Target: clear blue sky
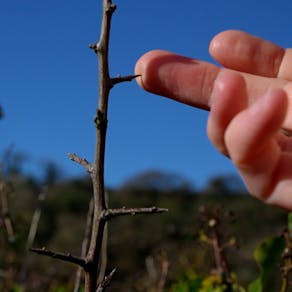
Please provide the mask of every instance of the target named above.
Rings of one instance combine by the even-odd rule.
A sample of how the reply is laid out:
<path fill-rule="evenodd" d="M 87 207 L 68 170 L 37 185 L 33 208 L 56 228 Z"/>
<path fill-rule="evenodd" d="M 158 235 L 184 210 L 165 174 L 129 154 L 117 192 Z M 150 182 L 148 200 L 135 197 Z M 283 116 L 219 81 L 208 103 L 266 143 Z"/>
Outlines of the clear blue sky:
<path fill-rule="evenodd" d="M 0 124 L 1 138 L 0 151 L 4 150 L 13 143 L 15 150 L 27 154 L 29 159 L 26 163 L 26 169 L 37 174 L 43 161 L 52 160 L 59 164 L 66 176 L 84 174 L 84 169 L 68 160 L 66 153 L 73 152 L 92 161 L 95 138 L 93 119 L 97 102 L 96 57 L 88 48 L 88 44 L 97 40 L 99 36 L 101 0 L 51 0 L 47 1 L 33 0 L 11 0 L 0 2 L 0 103 L 5 109 L 5 118 Z M 110 57 L 112 75 L 131 74 L 136 61 L 142 54 L 151 49 L 166 49 L 197 58 L 211 61 L 207 51 L 209 42 L 216 33 L 226 29 L 240 29 L 271 40 L 285 47 L 292 46 L 291 28 L 292 24 L 291 11 L 292 1 L 265 1 L 243 0 L 232 1 L 156 0 L 115 0 L 118 7 L 113 19 Z M 215 151 L 206 137 L 205 128 L 207 113 L 177 103 L 167 99 L 144 92 L 133 82 L 120 85 L 112 91 L 109 114 L 108 143 L 106 162 L 106 184 L 116 186 L 136 173 L 150 169 L 158 169 L 178 173 L 191 180 L 195 186 L 202 186 L 211 176 L 236 172 L 231 163 Z"/>

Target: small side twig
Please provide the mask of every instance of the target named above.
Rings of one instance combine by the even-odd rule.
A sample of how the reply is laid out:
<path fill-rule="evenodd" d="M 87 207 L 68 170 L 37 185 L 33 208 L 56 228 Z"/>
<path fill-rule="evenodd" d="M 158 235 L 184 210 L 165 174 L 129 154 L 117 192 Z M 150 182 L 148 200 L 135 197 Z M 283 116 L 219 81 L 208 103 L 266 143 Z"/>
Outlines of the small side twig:
<path fill-rule="evenodd" d="M 71 160 L 82 166 L 86 169 L 88 173 L 91 173 L 93 169 L 93 168 L 90 162 L 84 158 L 81 158 L 74 153 L 69 153 L 68 156 Z"/>
<path fill-rule="evenodd" d="M 124 82 L 129 82 L 136 78 L 142 76 L 140 75 L 129 75 L 125 76 L 119 76 L 112 78 L 111 79 L 111 85 L 113 88 L 116 84 Z"/>
<path fill-rule="evenodd" d="M 112 278 L 114 275 L 116 271 L 116 268 L 114 268 L 110 273 L 109 275 L 105 277 L 103 281 L 98 285 L 96 292 L 101 292 L 105 290 L 110 285 Z"/>
<path fill-rule="evenodd" d="M 167 212 L 168 210 L 169 209 L 162 208 L 158 208 L 154 206 L 153 207 L 145 208 L 125 208 L 125 207 L 118 209 L 107 209 L 102 212 L 101 211 L 100 218 L 106 221 L 108 221 L 114 218 L 122 216 L 127 216 L 131 215 L 132 216 L 144 214 L 151 214 Z"/>
<path fill-rule="evenodd" d="M 61 260 L 62 261 L 63 261 L 81 266 L 81 267 L 85 267 L 86 266 L 86 262 L 83 258 L 71 255 L 70 253 L 64 253 L 54 252 L 43 247 L 43 248 L 40 249 L 36 248 L 30 248 L 29 250 L 34 253 Z"/>

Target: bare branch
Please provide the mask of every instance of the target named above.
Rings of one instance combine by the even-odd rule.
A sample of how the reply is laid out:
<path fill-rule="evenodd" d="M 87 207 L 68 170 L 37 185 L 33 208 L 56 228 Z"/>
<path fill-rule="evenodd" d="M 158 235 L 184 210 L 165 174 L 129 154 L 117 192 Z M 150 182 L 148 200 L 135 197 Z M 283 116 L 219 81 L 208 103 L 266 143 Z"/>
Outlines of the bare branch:
<path fill-rule="evenodd" d="M 154 207 L 144 208 L 125 208 L 125 207 L 118 209 L 108 209 L 103 211 L 100 216 L 101 216 L 101 219 L 108 221 L 114 218 L 122 216 L 128 216 L 128 215 L 132 216 L 144 214 L 154 214 L 166 212 L 169 210 L 167 209 Z"/>
<path fill-rule="evenodd" d="M 110 91 L 117 83 L 131 81 L 140 75 L 119 76 L 115 78 L 110 78 L 109 57 L 108 59 L 111 23 L 111 19 L 116 7 L 111 0 L 102 0 L 103 7 L 100 36 L 98 42 L 89 46 L 97 55 L 98 61 L 98 105 L 96 111 L 95 121 L 96 131 L 96 140 L 94 156 L 94 160 L 91 165 L 86 159 L 78 157 L 76 154 L 69 154 L 70 159 L 83 166 L 90 173 L 93 189 L 93 216 L 91 216 L 90 224 L 91 228 L 90 233 L 91 236 L 89 246 L 87 249 L 87 235 L 85 235 L 82 251 L 82 257 L 76 257 L 69 254 L 58 253 L 50 251 L 45 248 L 41 249 L 31 249 L 33 252 L 79 265 L 85 271 L 85 291 L 90 292 L 103 291 L 109 284 L 115 272 L 115 268 L 108 276 L 105 276 L 106 264 L 107 228 L 107 224 L 110 219 L 121 216 L 141 214 L 152 214 L 164 212 L 168 210 L 155 207 L 145 208 L 132 208 L 108 209 L 106 199 L 106 195 L 104 177 L 104 172 L 107 128 L 108 120 L 108 106 Z M 76 280 L 77 289 L 80 284 L 81 274 L 79 273 Z M 86 250 L 86 255 L 83 254 Z"/>
<path fill-rule="evenodd" d="M 92 165 L 84 158 L 81 158 L 74 153 L 68 153 L 69 158 L 73 161 L 79 164 L 85 168 L 89 173 L 92 173 L 93 169 Z"/>
<path fill-rule="evenodd" d="M 44 248 L 39 249 L 35 248 L 30 248 L 29 250 L 34 253 L 61 260 L 62 261 L 68 262 L 82 267 L 86 267 L 86 261 L 82 258 L 74 256 L 69 253 L 62 253 L 54 252 L 49 250 L 44 247 Z"/>
<path fill-rule="evenodd" d="M 109 62 L 108 58 L 111 23 L 112 15 L 116 8 L 116 7 L 111 0 L 102 0 L 103 4 L 103 9 L 100 36 L 98 43 L 95 45 L 89 46 L 97 53 L 98 61 L 98 77 L 99 81 L 98 104 L 95 121 L 96 127 L 96 136 L 95 155 L 93 165 L 93 169 L 91 175 L 93 187 L 94 203 L 94 214 L 91 238 L 88 252 L 86 258 L 92 265 L 90 270 L 85 272 L 85 288 L 87 292 L 96 292 L 97 278 L 104 278 L 104 276 L 100 270 L 98 265 L 101 259 L 103 237 L 104 235 L 104 229 L 106 224 L 100 220 L 100 214 L 103 210 L 107 209 L 106 204 L 106 199 L 104 181 L 104 166 L 107 126 L 108 100 L 112 84 L 109 72 Z"/>

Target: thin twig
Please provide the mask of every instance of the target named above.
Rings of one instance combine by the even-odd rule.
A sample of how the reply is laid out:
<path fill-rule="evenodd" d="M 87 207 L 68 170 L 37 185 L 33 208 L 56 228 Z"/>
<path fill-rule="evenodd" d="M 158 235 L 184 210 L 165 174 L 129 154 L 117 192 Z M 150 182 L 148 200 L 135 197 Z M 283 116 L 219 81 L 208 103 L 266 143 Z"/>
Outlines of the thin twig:
<path fill-rule="evenodd" d="M 114 275 L 116 271 L 116 268 L 114 268 L 109 275 L 105 277 L 103 281 L 99 284 L 97 289 L 96 292 L 101 292 L 105 290 L 110 285 L 112 278 Z"/>
<path fill-rule="evenodd" d="M 24 259 L 23 262 L 20 273 L 20 281 L 22 284 L 25 280 L 27 275 L 28 265 L 28 255 L 27 253 L 34 243 L 38 228 L 42 210 L 42 206 L 46 196 L 46 192 L 45 187 L 39 194 L 38 199 L 38 203 L 37 207 L 34 212 L 31 222 L 28 236 L 26 244 L 26 254 Z"/>
<path fill-rule="evenodd" d="M 88 210 L 86 224 L 84 236 L 82 244 L 81 253 L 81 258 L 85 258 L 88 248 L 90 235 L 92 227 L 93 214 L 94 208 L 93 201 L 93 197 L 90 201 Z M 80 266 L 79 265 L 76 274 L 74 289 L 74 292 L 78 292 L 80 288 L 81 281 L 82 275 L 82 267 Z"/>
<path fill-rule="evenodd" d="M 104 181 L 104 168 L 105 150 L 107 126 L 107 122 L 108 102 L 109 94 L 112 84 L 109 72 L 109 66 L 108 59 L 111 19 L 116 7 L 110 0 L 103 0 L 103 8 L 101 28 L 100 37 L 98 42 L 95 46 L 91 46 L 97 54 L 98 60 L 99 83 L 98 104 L 95 121 L 96 129 L 96 138 L 95 155 L 93 169 L 91 176 L 93 185 L 94 199 L 94 212 L 93 225 L 90 243 L 88 253 L 86 257 L 87 261 L 91 263 L 91 267 L 85 274 L 85 288 L 87 292 L 96 292 L 97 278 L 101 278 L 105 277 L 98 272 L 98 265 L 101 259 L 103 237 L 104 233 L 105 223 L 100 220 L 100 213 L 106 209 L 106 205 Z"/>
<path fill-rule="evenodd" d="M 93 168 L 90 162 L 88 162 L 85 158 L 81 158 L 74 153 L 69 153 L 68 155 L 70 159 L 78 164 L 79 164 L 85 168 L 89 173 L 91 173 Z"/>
<path fill-rule="evenodd" d="M 128 75 L 126 76 L 119 76 L 112 78 L 111 79 L 111 83 L 112 87 L 116 85 L 117 84 L 124 82 L 129 82 L 136 78 L 142 76 L 140 75 Z"/>
<path fill-rule="evenodd" d="M 34 253 L 61 260 L 62 261 L 63 261 L 81 266 L 81 267 L 85 267 L 86 265 L 86 261 L 82 258 L 74 256 L 69 253 L 64 253 L 54 252 L 50 250 L 49 250 L 44 247 L 44 248 L 39 249 L 37 248 L 30 248 L 29 250 Z"/>
<path fill-rule="evenodd" d="M 33 215 L 30 227 L 28 238 L 27 237 L 26 249 L 29 250 L 29 249 L 32 245 L 35 239 L 39 223 L 42 209 L 42 206 L 46 196 L 46 191 L 44 190 L 39 194 L 38 199 L 38 205 Z"/>
<path fill-rule="evenodd" d="M 153 207 L 145 208 L 128 208 L 112 209 L 108 209 L 103 211 L 100 216 L 101 216 L 101 219 L 108 221 L 114 218 L 122 216 L 126 216 L 131 215 L 131 216 L 145 214 L 151 214 L 167 212 L 168 210 L 169 209 L 162 208 L 158 208 L 154 206 Z"/>

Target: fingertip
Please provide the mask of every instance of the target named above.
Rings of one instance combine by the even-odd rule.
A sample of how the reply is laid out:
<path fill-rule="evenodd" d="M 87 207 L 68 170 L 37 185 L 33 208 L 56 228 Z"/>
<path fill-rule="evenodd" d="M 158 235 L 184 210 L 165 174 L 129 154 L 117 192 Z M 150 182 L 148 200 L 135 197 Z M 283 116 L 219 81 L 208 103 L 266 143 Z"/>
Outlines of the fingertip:
<path fill-rule="evenodd" d="M 226 50 L 225 52 L 226 46 L 226 40 L 228 43 L 230 39 L 231 41 L 238 33 L 238 31 L 234 30 L 225 30 L 225 31 L 218 33 L 211 41 L 209 45 L 209 52 L 213 58 L 214 57 L 216 59 L 220 58 L 221 55 L 224 51 L 224 54 L 226 54 Z"/>
<path fill-rule="evenodd" d="M 150 91 L 152 86 L 151 73 L 152 75 L 153 71 L 152 65 L 155 60 L 164 56 L 165 55 L 169 55 L 170 53 L 166 51 L 160 50 L 151 50 L 140 57 L 137 61 L 135 65 L 135 70 L 134 68 L 135 75 L 140 75 L 136 80 L 139 86 L 144 89 Z"/>
<path fill-rule="evenodd" d="M 135 65 L 135 70 L 134 68 L 135 75 L 140 75 L 137 79 L 136 77 L 136 81 L 140 87 L 144 89 L 144 84 L 143 80 L 145 71 L 145 66 L 147 66 L 148 58 L 149 60 L 149 54 L 151 57 L 151 51 L 150 51 L 141 56 L 137 61 Z"/>

